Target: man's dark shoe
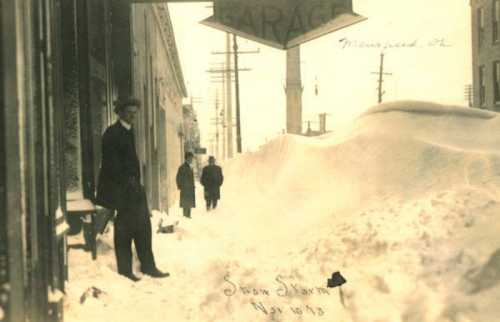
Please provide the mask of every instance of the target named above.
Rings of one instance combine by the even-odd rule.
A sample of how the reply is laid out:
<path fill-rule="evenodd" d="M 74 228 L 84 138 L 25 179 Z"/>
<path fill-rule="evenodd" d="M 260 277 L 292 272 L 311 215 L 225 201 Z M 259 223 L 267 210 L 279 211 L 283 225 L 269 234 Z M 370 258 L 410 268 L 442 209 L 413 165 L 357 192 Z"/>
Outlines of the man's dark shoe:
<path fill-rule="evenodd" d="M 144 271 L 142 272 L 146 275 L 148 275 L 154 278 L 164 278 L 169 276 L 171 275 L 167 272 L 163 272 L 155 268 L 155 269 Z"/>
<path fill-rule="evenodd" d="M 128 273 L 124 274 L 120 273 L 120 275 L 121 275 L 133 281 L 133 282 L 137 282 L 140 281 L 140 278 L 139 278 L 135 275 L 132 273 Z"/>

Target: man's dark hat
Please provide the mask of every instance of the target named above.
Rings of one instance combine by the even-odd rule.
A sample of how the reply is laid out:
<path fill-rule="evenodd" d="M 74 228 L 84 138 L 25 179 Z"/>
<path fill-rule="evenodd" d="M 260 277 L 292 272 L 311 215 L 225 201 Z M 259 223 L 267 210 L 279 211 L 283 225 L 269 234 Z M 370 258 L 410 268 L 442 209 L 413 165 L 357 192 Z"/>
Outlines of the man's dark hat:
<path fill-rule="evenodd" d="M 136 98 L 130 97 L 128 98 L 122 98 L 115 101 L 114 106 L 115 104 L 114 112 L 117 113 L 125 107 L 128 106 L 135 106 L 139 108 L 140 108 L 141 104 L 140 100 Z"/>

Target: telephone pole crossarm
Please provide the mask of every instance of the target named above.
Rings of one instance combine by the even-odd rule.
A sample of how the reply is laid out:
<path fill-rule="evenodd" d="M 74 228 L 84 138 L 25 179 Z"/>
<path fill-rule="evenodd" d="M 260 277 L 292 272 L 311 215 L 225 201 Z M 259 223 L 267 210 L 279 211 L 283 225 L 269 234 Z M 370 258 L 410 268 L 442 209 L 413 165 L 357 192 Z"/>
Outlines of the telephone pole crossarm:
<path fill-rule="evenodd" d="M 256 54 L 260 53 L 260 49 L 256 50 L 248 51 L 239 51 L 236 53 L 241 54 Z M 214 55 L 227 54 L 234 54 L 234 52 L 230 51 L 215 51 L 213 52 L 210 53 Z"/>
<path fill-rule="evenodd" d="M 212 69 L 205 71 L 208 73 L 224 73 L 228 72 L 243 71 L 250 71 L 253 69 L 247 68 L 242 68 L 237 70 L 233 69 Z"/>

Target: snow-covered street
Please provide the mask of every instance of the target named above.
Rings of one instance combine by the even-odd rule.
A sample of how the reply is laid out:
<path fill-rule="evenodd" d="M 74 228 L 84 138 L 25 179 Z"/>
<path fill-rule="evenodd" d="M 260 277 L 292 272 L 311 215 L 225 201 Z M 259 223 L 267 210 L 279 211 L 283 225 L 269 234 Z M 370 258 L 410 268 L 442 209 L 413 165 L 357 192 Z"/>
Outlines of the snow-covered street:
<path fill-rule="evenodd" d="M 141 281 L 134 283 L 116 274 L 112 228 L 99 240 L 97 261 L 92 261 L 88 253 L 72 249 L 69 254 L 69 280 L 65 305 L 66 322 L 192 321 L 201 322 L 257 321 L 392 322 L 499 322 L 500 312 L 500 134 L 500 118 L 497 114 L 480 110 L 418 102 L 386 103 L 368 111 L 347 127 L 317 138 L 286 135 L 274 139 L 256 152 L 244 154 L 222 165 L 225 177 L 220 206 L 215 212 L 205 212 L 201 187 L 197 192 L 197 206 L 191 220 L 183 218 L 181 208 L 172 208 L 168 216 L 154 211 L 153 232 L 161 221 L 172 223 L 179 222 L 173 234 L 153 234 L 153 245 L 158 268 L 170 272 L 170 278 L 156 280 L 143 275 Z M 348 281 L 343 287 L 343 304 L 338 289 L 326 289 L 327 278 L 339 270 Z M 99 290 L 95 295 L 82 296 L 91 286 Z"/>

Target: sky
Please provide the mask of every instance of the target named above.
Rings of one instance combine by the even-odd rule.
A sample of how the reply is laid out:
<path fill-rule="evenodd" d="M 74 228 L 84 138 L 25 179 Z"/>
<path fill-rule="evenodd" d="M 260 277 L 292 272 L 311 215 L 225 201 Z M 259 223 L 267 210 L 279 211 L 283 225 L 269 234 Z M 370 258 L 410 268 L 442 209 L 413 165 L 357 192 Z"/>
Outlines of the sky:
<path fill-rule="evenodd" d="M 303 121 L 312 121 L 311 129 L 318 129 L 318 113 L 328 113 L 327 129 L 332 131 L 356 118 L 360 113 L 377 104 L 377 75 L 372 72 L 378 72 L 381 52 L 385 55 L 385 72 L 392 73 L 384 78 L 384 101 L 407 100 L 421 100 L 454 105 L 466 105 L 464 89 L 472 80 L 470 9 L 469 0 L 353 0 L 354 11 L 366 17 L 365 21 L 310 41 L 301 45 L 301 65 L 303 90 Z M 212 154 L 210 140 L 214 137 L 215 97 L 221 94 L 221 83 L 215 83 L 207 71 L 224 61 L 224 55 L 213 55 L 213 51 L 225 51 L 225 33 L 200 24 L 200 21 L 212 15 L 211 2 L 198 3 L 170 3 L 169 8 L 186 85 L 198 115 L 203 144 Z M 286 123 L 286 98 L 284 88 L 286 76 L 286 51 L 269 47 L 255 42 L 239 38 L 240 49 L 244 51 L 260 50 L 259 54 L 240 54 L 240 68 L 248 68 L 252 70 L 240 73 L 241 116 L 243 151 L 254 150 L 283 131 Z M 399 48 L 395 47 L 396 43 L 417 44 L 413 47 Z M 362 46 L 378 44 L 393 46 L 385 49 Z"/>

